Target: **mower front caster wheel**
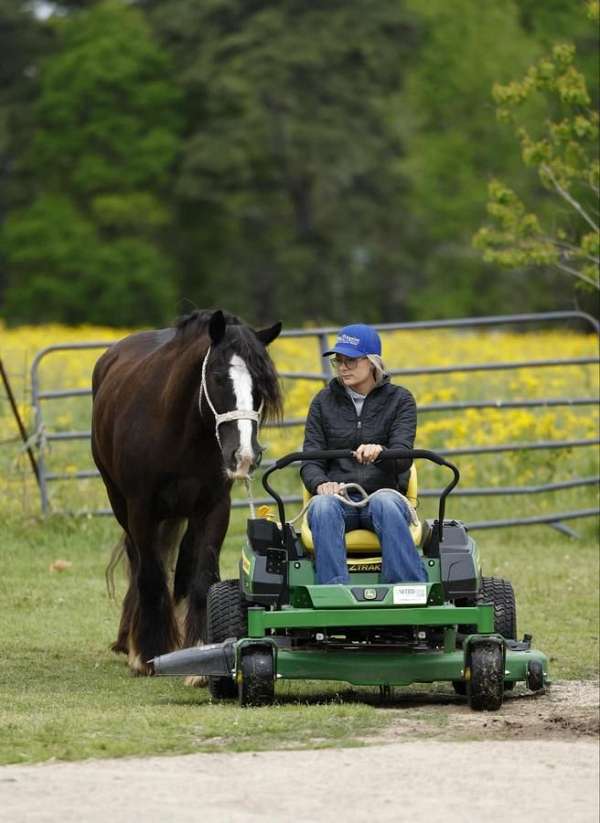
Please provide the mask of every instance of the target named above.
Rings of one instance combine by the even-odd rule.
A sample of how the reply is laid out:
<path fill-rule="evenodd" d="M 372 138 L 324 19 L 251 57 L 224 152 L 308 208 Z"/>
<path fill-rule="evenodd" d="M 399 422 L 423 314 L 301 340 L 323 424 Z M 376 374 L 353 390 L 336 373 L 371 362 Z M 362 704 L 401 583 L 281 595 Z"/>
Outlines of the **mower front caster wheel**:
<path fill-rule="evenodd" d="M 527 686 L 531 691 L 536 692 L 540 691 L 544 689 L 544 679 L 543 666 L 541 662 L 536 660 L 528 661 L 526 681 Z"/>
<path fill-rule="evenodd" d="M 484 710 L 495 711 L 501 707 L 503 701 L 504 683 L 504 667 L 503 650 L 501 646 L 494 643 L 482 643 L 474 646 L 470 651 L 469 662 L 465 675 L 468 701 L 471 708 L 478 711 Z"/>
<path fill-rule="evenodd" d="M 272 704 L 274 700 L 275 685 L 273 655 L 271 650 L 260 648 L 254 649 L 242 650 L 240 665 L 237 675 L 239 704 L 243 707 L 252 706 L 263 706 Z"/>
<path fill-rule="evenodd" d="M 467 692 L 467 685 L 465 681 L 452 681 L 453 688 L 456 694 L 462 696 L 466 696 Z M 512 691 L 515 686 L 515 681 L 508 681 L 504 680 L 504 691 Z"/>

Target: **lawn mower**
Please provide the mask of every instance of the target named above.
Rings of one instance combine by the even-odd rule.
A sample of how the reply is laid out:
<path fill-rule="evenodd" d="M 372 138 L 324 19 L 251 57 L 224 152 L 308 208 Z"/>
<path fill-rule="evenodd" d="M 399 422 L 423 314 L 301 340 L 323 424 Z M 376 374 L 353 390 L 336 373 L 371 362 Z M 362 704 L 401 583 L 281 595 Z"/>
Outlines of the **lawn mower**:
<path fill-rule="evenodd" d="M 346 533 L 350 584 L 316 585 L 312 544 L 306 516 L 300 533 L 286 520 L 283 499 L 269 484 L 271 474 L 297 461 L 353 457 L 351 450 L 295 452 L 278 459 L 263 475 L 263 486 L 278 506 L 279 522 L 268 516 L 249 518 L 241 556 L 239 580 L 218 581 L 210 587 L 207 603 L 207 645 L 180 650 L 152 659 L 155 675 L 206 675 L 213 700 L 238 699 L 242 706 L 271 704 L 275 699 L 275 682 L 279 679 L 337 680 L 364 686 L 379 686 L 382 695 L 390 694 L 391 687 L 448 680 L 474 710 L 499 710 L 505 692 L 522 680 L 532 692 L 540 692 L 550 683 L 546 655 L 531 648 L 531 636 L 516 640 L 516 609 L 512 585 L 504 579 L 482 576 L 478 548 L 462 521 L 444 518 L 446 498 L 459 481 L 459 469 L 433 451 L 386 449 L 379 459 L 426 459 L 453 472 L 453 478 L 440 494 L 438 518 L 416 523 L 410 528 L 428 572 L 428 582 L 380 583 L 381 558 L 377 536 L 369 531 Z M 416 498 L 416 470 L 412 466 L 407 498 Z"/>

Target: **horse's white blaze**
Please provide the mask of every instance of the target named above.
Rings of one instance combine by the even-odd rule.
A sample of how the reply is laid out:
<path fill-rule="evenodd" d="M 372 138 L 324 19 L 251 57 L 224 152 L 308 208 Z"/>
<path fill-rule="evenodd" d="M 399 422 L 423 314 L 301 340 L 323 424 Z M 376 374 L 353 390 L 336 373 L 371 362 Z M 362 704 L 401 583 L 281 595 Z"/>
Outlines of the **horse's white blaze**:
<path fill-rule="evenodd" d="M 229 375 L 232 382 L 237 411 L 253 411 L 252 378 L 245 362 L 239 355 L 234 354 L 230 361 Z M 237 420 L 239 429 L 240 445 L 238 452 L 238 460 L 237 471 L 246 475 L 255 457 L 252 447 L 252 420 Z"/>

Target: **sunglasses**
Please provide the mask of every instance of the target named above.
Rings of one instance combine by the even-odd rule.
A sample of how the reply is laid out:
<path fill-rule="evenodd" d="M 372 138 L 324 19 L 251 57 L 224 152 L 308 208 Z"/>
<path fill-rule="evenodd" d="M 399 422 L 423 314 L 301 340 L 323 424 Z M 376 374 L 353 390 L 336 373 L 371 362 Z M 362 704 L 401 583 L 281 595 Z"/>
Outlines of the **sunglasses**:
<path fill-rule="evenodd" d="M 358 363 L 366 358 L 363 356 L 355 358 L 352 358 L 340 356 L 330 358 L 330 362 L 333 368 L 338 369 L 343 366 L 349 370 L 353 370 L 357 367 Z"/>

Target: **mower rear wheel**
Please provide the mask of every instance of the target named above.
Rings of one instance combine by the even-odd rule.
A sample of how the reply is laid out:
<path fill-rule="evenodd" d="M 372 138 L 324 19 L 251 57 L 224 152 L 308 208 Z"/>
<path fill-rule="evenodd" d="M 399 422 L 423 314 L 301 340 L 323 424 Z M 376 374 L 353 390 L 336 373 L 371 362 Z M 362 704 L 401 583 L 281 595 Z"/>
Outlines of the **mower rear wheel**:
<path fill-rule="evenodd" d="M 218 581 L 210 587 L 207 600 L 207 643 L 220 643 L 230 638 L 240 638 L 245 636 L 247 631 L 247 609 L 241 593 L 239 580 Z M 233 699 L 237 696 L 237 685 L 232 677 L 225 677 L 209 676 L 208 681 L 209 693 L 214 700 Z"/>
<path fill-rule="evenodd" d="M 274 700 L 274 693 L 275 685 L 273 655 L 271 648 L 257 647 L 251 647 L 241 652 L 240 668 L 238 672 L 238 694 L 240 706 L 244 707 L 251 706 L 263 706 L 272 704 Z"/>
<path fill-rule="evenodd" d="M 504 687 L 504 669 L 503 650 L 497 643 L 483 642 L 475 644 L 470 650 L 468 666 L 465 675 L 468 701 L 471 708 L 478 711 L 484 710 L 493 711 L 497 710 L 502 706 Z"/>
<path fill-rule="evenodd" d="M 481 601 L 493 603 L 494 612 L 494 630 L 499 634 L 508 639 L 517 639 L 517 626 L 516 605 L 514 591 L 510 582 L 504 579 L 492 577 L 482 577 L 480 593 Z"/>

